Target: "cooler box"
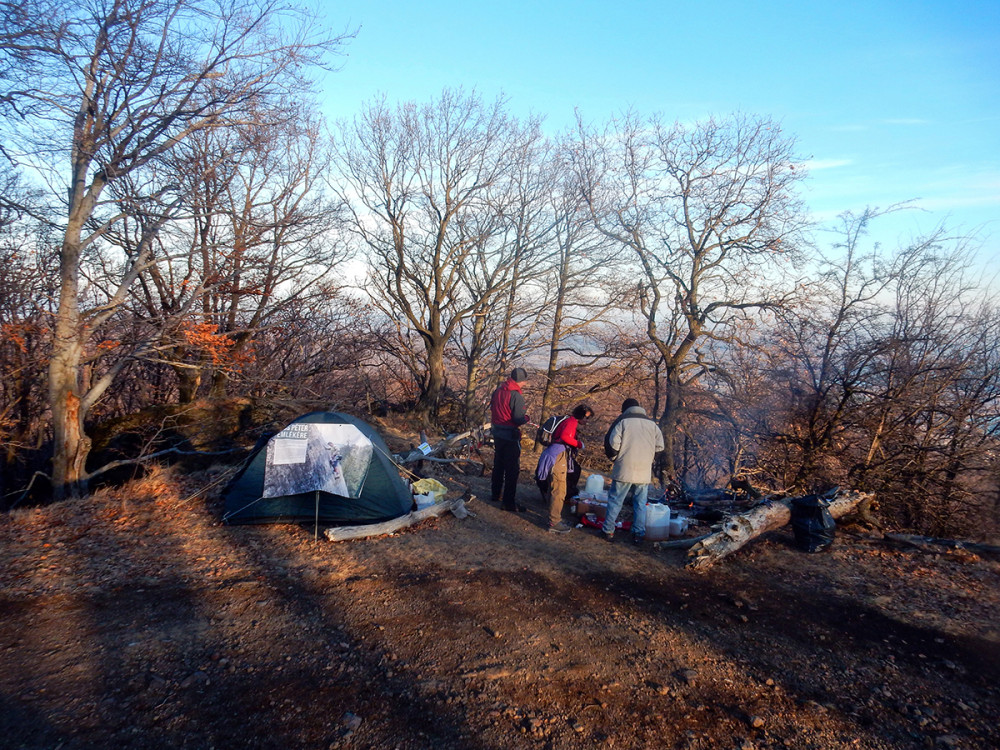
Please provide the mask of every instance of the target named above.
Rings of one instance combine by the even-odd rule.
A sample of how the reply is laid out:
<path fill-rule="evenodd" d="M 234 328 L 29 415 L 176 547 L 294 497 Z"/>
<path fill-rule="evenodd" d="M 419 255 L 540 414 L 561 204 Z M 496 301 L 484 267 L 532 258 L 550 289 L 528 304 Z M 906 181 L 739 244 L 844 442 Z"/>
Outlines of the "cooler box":
<path fill-rule="evenodd" d="M 591 499 L 581 497 L 576 500 L 576 516 L 582 516 L 591 512 L 602 520 L 606 517 L 607 503 L 601 502 Z"/>

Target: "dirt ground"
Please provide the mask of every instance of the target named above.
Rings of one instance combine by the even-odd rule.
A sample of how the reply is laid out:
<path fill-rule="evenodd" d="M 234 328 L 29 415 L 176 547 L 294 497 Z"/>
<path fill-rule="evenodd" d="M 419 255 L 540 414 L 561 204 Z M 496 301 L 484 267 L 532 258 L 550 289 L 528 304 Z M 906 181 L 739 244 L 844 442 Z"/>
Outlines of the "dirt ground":
<path fill-rule="evenodd" d="M 314 541 L 312 529 L 293 526 L 222 526 L 218 494 L 221 471 L 182 477 L 161 469 L 146 478 L 81 502 L 13 512 L 0 518 L 0 746 L 8 748 L 715 748 L 1000 748 L 1000 562 L 965 552 L 928 553 L 841 529 L 832 550 L 811 556 L 793 549 L 790 532 L 774 532 L 702 574 L 684 569 L 684 552 L 632 546 L 626 537 L 609 544 L 589 529 L 550 535 L 537 491 L 526 483 L 520 492 L 529 512 L 511 515 L 488 502 L 486 479 L 441 477 L 456 493 L 472 489 L 474 518 L 441 517 L 388 537 L 341 543 Z"/>

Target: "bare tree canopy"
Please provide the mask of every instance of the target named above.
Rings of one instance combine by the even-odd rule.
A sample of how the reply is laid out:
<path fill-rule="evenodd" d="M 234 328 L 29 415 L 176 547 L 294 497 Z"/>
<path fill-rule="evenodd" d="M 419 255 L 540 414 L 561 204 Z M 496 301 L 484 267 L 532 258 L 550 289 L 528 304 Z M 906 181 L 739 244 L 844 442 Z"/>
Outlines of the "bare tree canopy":
<path fill-rule="evenodd" d="M 142 353 L 144 342 L 123 353 L 96 379 L 91 381 L 87 364 L 94 355 L 92 336 L 125 303 L 130 289 L 153 261 L 158 236 L 184 202 L 182 187 L 166 178 L 160 161 L 194 133 L 256 121 L 266 101 L 307 92 L 310 74 L 343 40 L 324 31 L 303 7 L 252 0 L 87 0 L 82 3 L 56 2 L 45 4 L 47 29 L 37 29 L 38 19 L 21 15 L 5 18 L 5 49 L 9 51 L 20 30 L 46 42 L 25 52 L 35 68 L 27 86 L 16 94 L 31 135 L 3 141 L 19 145 L 8 155 L 45 177 L 50 191 L 52 216 L 62 213 L 58 303 L 49 373 L 49 394 L 55 440 L 53 477 L 57 493 L 75 493 L 86 476 L 85 463 L 90 447 L 82 426 L 89 411 L 103 395 L 126 362 Z M 136 242 L 99 295 L 84 287 L 81 272 L 85 259 L 116 225 L 127 218 L 137 224 Z"/>
<path fill-rule="evenodd" d="M 511 289 L 536 241 L 516 223 L 524 214 L 522 183 L 517 178 L 527 172 L 541 136 L 536 121 L 521 123 L 508 114 L 503 98 L 488 104 L 475 94 L 447 90 L 438 99 L 421 107 L 411 102 L 392 109 L 382 100 L 372 103 L 352 122 L 341 125 L 334 188 L 353 212 L 347 227 L 364 246 L 369 261 L 367 287 L 373 303 L 397 326 L 401 357 L 419 386 L 419 409 L 428 414 L 436 413 L 444 384 L 446 346 L 462 323 L 487 308 Z M 414 334 L 420 345 L 410 343 Z"/>
<path fill-rule="evenodd" d="M 667 473 L 673 474 L 673 439 L 680 420 L 684 390 L 713 366 L 708 347 L 715 343 L 730 344 L 738 336 L 739 324 L 749 313 L 783 305 L 795 284 L 782 281 L 783 271 L 795 253 L 806 218 L 794 188 L 802 175 L 795 170 L 793 144 L 773 121 L 740 115 L 688 125 L 668 125 L 655 117 L 643 122 L 631 113 L 599 133 L 579 123 L 576 166 L 595 224 L 604 235 L 630 252 L 639 273 L 637 312 L 662 365 L 665 380 L 656 395 L 663 398 L 662 421 L 667 442 Z"/>

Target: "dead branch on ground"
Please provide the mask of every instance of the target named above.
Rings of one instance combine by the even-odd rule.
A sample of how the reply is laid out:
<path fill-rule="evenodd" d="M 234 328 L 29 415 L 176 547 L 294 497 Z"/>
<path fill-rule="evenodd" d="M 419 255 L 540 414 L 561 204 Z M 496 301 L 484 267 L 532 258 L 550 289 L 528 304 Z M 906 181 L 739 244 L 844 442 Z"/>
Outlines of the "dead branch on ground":
<path fill-rule="evenodd" d="M 451 512 L 458 518 L 475 516 L 465 508 L 465 504 L 475 499 L 471 494 L 453 500 L 434 504 L 428 507 L 412 511 L 407 515 L 385 522 L 360 526 L 332 527 L 325 530 L 324 534 L 329 541 L 343 541 L 387 535 L 416 524 L 429 518 L 438 517 L 447 512 Z"/>

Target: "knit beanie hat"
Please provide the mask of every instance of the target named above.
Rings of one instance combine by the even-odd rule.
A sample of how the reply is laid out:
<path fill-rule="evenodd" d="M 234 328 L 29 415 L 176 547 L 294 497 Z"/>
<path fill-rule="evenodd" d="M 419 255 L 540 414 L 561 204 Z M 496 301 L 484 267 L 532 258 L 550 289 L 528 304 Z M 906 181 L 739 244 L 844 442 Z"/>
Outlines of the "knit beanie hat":
<path fill-rule="evenodd" d="M 526 369 L 519 367 L 513 369 L 511 375 L 511 379 L 519 383 L 525 381 L 527 377 Z"/>

